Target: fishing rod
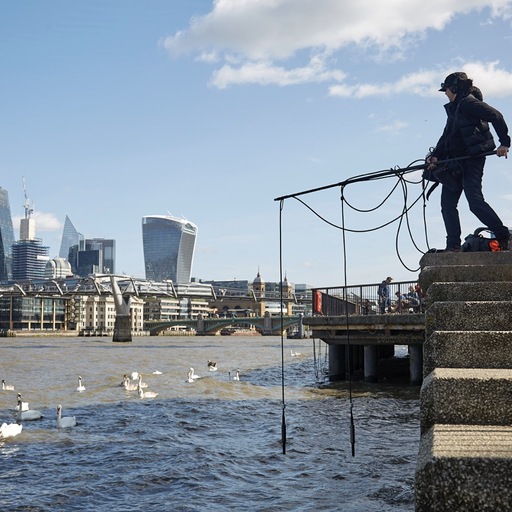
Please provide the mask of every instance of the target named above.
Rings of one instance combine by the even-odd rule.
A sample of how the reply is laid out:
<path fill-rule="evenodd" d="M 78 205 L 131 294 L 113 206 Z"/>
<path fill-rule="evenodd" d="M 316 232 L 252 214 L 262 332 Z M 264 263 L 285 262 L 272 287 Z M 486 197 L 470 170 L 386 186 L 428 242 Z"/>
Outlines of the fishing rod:
<path fill-rule="evenodd" d="M 277 201 L 281 201 L 285 199 L 294 198 L 299 196 L 321 191 L 336 187 L 344 187 L 349 184 L 366 181 L 370 181 L 400 174 L 405 174 L 426 168 L 431 164 L 425 161 L 423 164 L 409 166 L 402 168 L 398 167 L 395 169 L 387 169 L 352 177 L 340 182 L 283 196 L 278 197 L 273 200 Z M 465 160 L 472 158 L 488 156 L 496 154 L 496 150 L 493 151 L 472 156 L 468 155 L 435 161 L 435 166 L 445 165 L 454 162 Z"/>

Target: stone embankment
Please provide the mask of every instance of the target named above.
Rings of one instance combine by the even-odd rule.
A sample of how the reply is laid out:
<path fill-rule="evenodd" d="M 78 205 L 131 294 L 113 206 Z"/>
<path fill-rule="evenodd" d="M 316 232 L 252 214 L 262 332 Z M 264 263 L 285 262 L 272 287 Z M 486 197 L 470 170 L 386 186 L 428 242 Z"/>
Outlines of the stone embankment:
<path fill-rule="evenodd" d="M 416 512 L 483 512 L 512 511 L 512 252 L 497 253 L 452 253 L 426 254 L 421 261 L 420 283 L 426 292 L 424 363 L 424 378 L 420 394 L 421 408 L 420 420 L 421 436 L 416 475 Z"/>

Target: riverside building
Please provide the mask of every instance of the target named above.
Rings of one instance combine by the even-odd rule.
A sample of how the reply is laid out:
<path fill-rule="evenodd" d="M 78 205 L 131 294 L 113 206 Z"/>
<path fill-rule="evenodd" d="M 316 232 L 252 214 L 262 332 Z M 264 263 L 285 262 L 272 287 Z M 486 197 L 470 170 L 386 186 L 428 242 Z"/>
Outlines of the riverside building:
<path fill-rule="evenodd" d="M 12 245 L 14 244 L 14 235 L 12 219 L 8 194 L 7 190 L 0 187 L 0 281 L 7 281 L 12 277 L 11 268 Z"/>

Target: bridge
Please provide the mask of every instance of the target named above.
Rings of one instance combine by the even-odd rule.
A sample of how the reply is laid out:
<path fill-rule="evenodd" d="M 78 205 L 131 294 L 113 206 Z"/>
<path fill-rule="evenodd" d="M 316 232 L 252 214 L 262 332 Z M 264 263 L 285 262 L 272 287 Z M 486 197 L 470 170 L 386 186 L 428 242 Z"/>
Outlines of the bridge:
<path fill-rule="evenodd" d="M 282 332 L 293 325 L 297 325 L 300 331 L 302 328 L 302 315 L 288 316 L 274 316 L 266 315 L 262 317 L 255 316 L 249 317 L 225 317 L 217 318 L 209 317 L 203 318 L 202 315 L 198 315 L 197 319 L 181 319 L 165 321 L 146 321 L 145 326 L 151 335 L 156 335 L 173 327 L 184 327 L 196 329 L 196 335 L 215 335 L 223 329 L 231 326 L 242 327 L 249 327 L 253 326 L 263 335 L 281 335 Z"/>

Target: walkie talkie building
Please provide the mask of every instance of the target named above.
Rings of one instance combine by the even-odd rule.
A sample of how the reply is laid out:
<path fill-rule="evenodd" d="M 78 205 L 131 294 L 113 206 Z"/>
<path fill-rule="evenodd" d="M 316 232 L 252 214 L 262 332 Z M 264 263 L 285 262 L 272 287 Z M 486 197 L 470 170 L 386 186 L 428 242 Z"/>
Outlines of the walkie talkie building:
<path fill-rule="evenodd" d="M 170 280 L 174 283 L 190 283 L 192 266 L 198 228 L 195 224 L 184 219 L 161 215 L 143 216 L 142 223 L 143 247 L 146 279 L 157 281 Z"/>

